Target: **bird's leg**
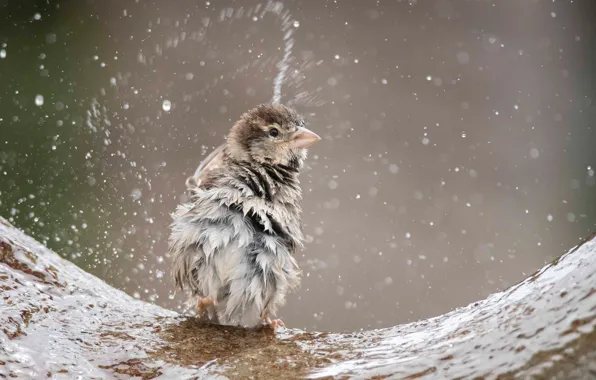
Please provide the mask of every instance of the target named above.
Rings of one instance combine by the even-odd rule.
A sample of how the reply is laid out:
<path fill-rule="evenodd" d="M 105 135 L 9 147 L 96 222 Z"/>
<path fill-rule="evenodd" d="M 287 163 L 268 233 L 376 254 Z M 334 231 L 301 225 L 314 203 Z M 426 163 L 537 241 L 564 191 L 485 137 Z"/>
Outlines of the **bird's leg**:
<path fill-rule="evenodd" d="M 213 298 L 210 296 L 205 297 L 197 296 L 197 300 L 195 308 L 196 313 L 199 318 L 203 316 L 207 308 L 212 305 L 215 306 L 215 302 Z"/>
<path fill-rule="evenodd" d="M 272 320 L 269 315 L 269 311 L 265 309 L 261 314 L 261 319 L 263 324 L 269 326 L 275 331 L 278 326 L 284 327 L 285 326 L 284 322 L 280 319 L 276 319 Z"/>

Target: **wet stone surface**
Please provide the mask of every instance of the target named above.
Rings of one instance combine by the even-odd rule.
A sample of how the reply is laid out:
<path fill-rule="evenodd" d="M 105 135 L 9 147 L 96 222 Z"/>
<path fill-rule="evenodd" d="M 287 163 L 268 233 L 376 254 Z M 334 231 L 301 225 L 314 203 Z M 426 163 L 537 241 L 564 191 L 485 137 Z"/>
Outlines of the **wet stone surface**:
<path fill-rule="evenodd" d="M 276 334 L 265 328 L 248 329 L 210 325 L 132 298 L 59 257 L 0 218 L 0 378 L 45 378 L 68 379 L 80 376 L 87 379 L 134 378 L 313 378 L 487 378 L 512 379 L 517 378 L 582 379 L 596 377 L 596 241 L 589 239 L 510 289 L 444 315 L 415 323 L 359 333 L 308 333 L 286 328 Z"/>

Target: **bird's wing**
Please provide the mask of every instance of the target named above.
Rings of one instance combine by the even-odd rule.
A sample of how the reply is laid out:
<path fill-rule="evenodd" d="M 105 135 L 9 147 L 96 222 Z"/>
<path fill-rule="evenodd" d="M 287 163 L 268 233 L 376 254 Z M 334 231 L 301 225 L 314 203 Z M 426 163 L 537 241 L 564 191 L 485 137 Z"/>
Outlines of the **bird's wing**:
<path fill-rule="evenodd" d="M 212 152 L 200 163 L 193 176 L 187 178 L 186 185 L 188 189 L 196 187 L 199 187 L 204 180 L 207 174 L 211 171 L 220 167 L 223 161 L 223 152 L 225 145 L 224 143 L 218 147 Z"/>

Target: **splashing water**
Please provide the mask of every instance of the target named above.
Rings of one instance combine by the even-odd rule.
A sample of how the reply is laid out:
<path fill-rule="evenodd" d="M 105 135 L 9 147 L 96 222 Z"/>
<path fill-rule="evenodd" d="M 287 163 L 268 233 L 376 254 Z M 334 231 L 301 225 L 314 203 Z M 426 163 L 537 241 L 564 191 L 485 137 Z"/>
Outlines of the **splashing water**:
<path fill-rule="evenodd" d="M 295 28 L 299 27 L 299 22 L 294 20 L 289 10 L 285 9 L 283 3 L 269 1 L 264 7 L 260 4 L 254 8 L 254 13 L 260 13 L 258 18 L 261 19 L 268 13 L 276 15 L 281 22 L 281 31 L 283 34 L 283 39 L 284 47 L 282 59 L 278 62 L 277 66 L 278 72 L 274 80 L 273 87 L 273 92 L 272 103 L 279 103 L 281 99 L 281 89 L 285 80 L 286 74 L 289 68 L 289 62 L 294 44 L 293 33 Z M 250 9 L 245 13 L 241 7 L 236 10 L 234 8 L 227 8 L 221 12 L 220 22 L 235 15 L 239 18 L 244 14 L 249 15 L 253 14 L 253 10 Z"/>
<path fill-rule="evenodd" d="M 291 13 L 283 3 L 278 1 L 269 1 L 265 4 L 261 3 L 253 7 L 229 7 L 221 9 L 217 18 L 205 17 L 201 19 L 202 28 L 191 33 L 183 32 L 166 40 L 164 44 L 157 44 L 152 47 L 156 50 L 149 49 L 145 51 L 141 49 L 138 55 L 138 62 L 144 65 L 153 64 L 156 56 L 163 56 L 166 50 L 180 47 L 186 41 L 202 42 L 206 37 L 208 30 L 216 24 L 243 19 L 250 19 L 255 22 L 263 20 L 267 14 L 274 15 L 280 24 L 280 32 L 282 33 L 283 55 L 276 65 L 277 71 L 273 81 L 273 88 L 272 103 L 280 103 L 282 95 L 282 87 L 288 79 L 288 72 L 291 65 L 294 42 L 293 36 L 296 28 L 300 27 L 300 22 L 294 19 Z M 234 79 L 238 75 L 258 65 L 262 67 L 272 61 L 272 57 L 264 55 L 256 58 L 232 71 L 220 76 L 215 76 L 201 88 L 194 92 L 194 96 L 205 96 L 208 91 L 213 89 L 221 83 L 224 78 Z M 303 89 L 301 90 L 304 78 L 299 75 L 299 69 L 290 76 L 296 94 L 285 102 L 289 104 L 299 104 L 318 106 L 323 105 L 317 95 Z M 307 67 L 307 62 L 301 62 L 301 71 Z M 191 73 L 186 76 L 186 80 L 191 80 L 195 75 Z M 160 24 L 158 19 L 154 25 L 150 25 L 150 29 Z M 184 22 L 186 24 L 191 17 L 190 14 Z M 206 62 L 200 61 L 200 67 L 204 66 Z M 314 92 L 320 92 L 319 88 Z"/>
<path fill-rule="evenodd" d="M 201 19 L 201 28 L 191 33 L 184 31 L 172 37 L 166 39 L 165 43 L 153 44 L 155 51 L 145 53 L 141 47 L 136 60 L 144 66 L 154 65 L 156 58 L 163 56 L 166 50 L 178 48 L 186 41 L 200 42 L 204 40 L 208 30 L 215 24 L 242 19 L 250 19 L 254 21 L 262 21 L 267 14 L 274 15 L 280 24 L 280 30 L 283 34 L 283 54 L 280 60 L 276 65 L 277 72 L 273 81 L 273 88 L 272 103 L 280 103 L 282 95 L 282 87 L 286 81 L 290 65 L 294 43 L 294 30 L 300 26 L 299 22 L 293 19 L 291 12 L 280 1 L 270 1 L 247 8 L 241 7 L 229 7 L 221 9 L 218 17 L 205 17 Z M 96 133 L 103 130 L 109 136 L 112 125 L 106 117 L 101 117 L 101 114 L 107 115 L 106 107 L 100 104 L 94 97 L 87 113 L 86 123 L 90 131 Z M 212 89 L 221 83 L 224 78 L 234 78 L 239 74 L 259 64 L 263 66 L 271 61 L 272 57 L 260 56 L 251 62 L 244 64 L 235 70 L 219 76 L 215 76 L 199 90 L 194 92 L 193 97 L 200 96 L 207 96 L 207 91 Z M 160 100 L 158 109 L 166 113 L 174 110 L 174 102 L 172 98 L 166 98 L 159 96 Z M 307 91 L 301 91 L 296 94 L 293 99 L 289 99 L 287 103 L 294 103 L 298 101 L 303 101 L 309 96 Z M 111 87 L 118 88 L 119 81 L 114 76 L 110 81 Z M 154 21 L 150 22 L 150 26 L 156 26 L 161 24 L 160 18 Z M 192 80 L 195 75 L 186 73 L 185 79 Z M 296 88 L 301 86 L 301 79 L 296 79 Z M 203 67 L 206 63 L 201 60 L 199 66 Z M 125 110 L 130 107 L 129 103 L 125 103 Z M 105 96 L 105 90 L 101 88 L 101 93 Z M 138 95 L 138 91 L 134 88 L 134 94 Z M 128 160 L 133 161 L 129 155 Z M 188 14 L 188 18 L 194 17 Z"/>
<path fill-rule="evenodd" d="M 104 195 L 104 208 L 97 215 L 100 220 L 104 213 L 121 214 L 122 224 L 113 224 L 113 218 L 105 218 L 105 226 L 97 224 L 96 228 L 108 230 L 99 239 L 106 239 L 110 229 L 115 231 L 110 239 L 118 242 L 111 247 L 99 248 L 90 253 L 90 258 L 96 262 L 104 280 L 110 281 L 110 276 L 117 276 L 119 268 L 133 266 L 133 271 L 148 273 L 142 280 L 135 278 L 136 286 L 131 282 L 124 290 L 139 297 L 154 302 L 158 297 L 164 280 L 160 274 L 167 270 L 167 262 L 154 259 L 164 253 L 165 235 L 149 231 L 163 231 L 165 227 L 148 226 L 156 220 L 160 222 L 167 220 L 160 205 L 164 199 L 177 196 L 177 190 L 162 186 L 152 189 L 152 183 L 162 184 L 170 174 L 162 169 L 166 167 L 168 144 L 186 141 L 196 147 L 205 136 L 197 133 L 193 126 L 198 112 L 193 99 L 204 99 L 205 103 L 215 102 L 219 94 L 229 92 L 224 86 L 237 77 L 251 78 L 251 70 L 267 71 L 275 62 L 271 101 L 278 104 L 282 99 L 282 88 L 293 95 L 284 99 L 284 103 L 310 105 L 317 101 L 318 88 L 313 94 L 306 90 L 303 71 L 315 66 L 306 58 L 297 65 L 293 58 L 294 34 L 300 24 L 282 2 L 270 1 L 250 7 L 223 8 L 207 17 L 189 15 L 175 24 L 162 23 L 159 18 L 149 21 L 148 33 L 139 44 L 139 52 L 128 59 L 140 65 L 133 73 L 122 73 L 116 66 L 106 89 L 102 88 L 98 97 L 93 99 L 87 111 L 85 131 L 102 142 L 85 154 L 87 184 Z M 221 66 L 225 62 L 235 62 L 222 54 L 213 59 L 209 55 L 208 34 L 215 25 L 229 24 L 240 20 L 278 25 L 281 36 L 281 57 L 268 55 L 257 49 L 251 58 L 243 61 L 240 67 Z M 173 56 L 186 63 L 193 62 L 196 69 L 220 70 L 222 75 L 200 76 L 207 79 L 196 88 L 197 76 L 185 66 L 182 72 L 154 71 L 164 60 Z M 125 243 L 126 236 L 133 236 L 143 231 L 153 236 L 152 240 L 142 242 L 142 253 L 132 248 L 136 243 Z M 155 138 L 161 132 L 151 132 L 165 127 L 174 129 L 171 140 L 163 141 Z M 221 50 L 234 58 L 258 45 L 249 45 L 249 49 Z M 177 91 L 162 93 L 174 87 L 164 85 L 182 79 Z M 188 115 L 188 129 L 179 121 L 182 113 Z M 208 153 L 212 147 L 201 146 L 202 155 Z M 217 104 L 222 113 L 228 112 L 225 104 Z M 184 91 L 184 84 L 192 82 L 190 91 Z M 159 152 L 153 158 L 145 155 L 149 151 Z M 178 120 L 177 125 L 169 127 L 170 120 Z M 198 49 L 188 44 L 199 44 L 203 49 Z M 170 56 L 166 53 L 175 49 L 179 50 Z M 123 259 L 131 263 L 122 265 Z M 150 91 L 146 88 L 160 89 Z"/>
<path fill-rule="evenodd" d="M 282 15 L 281 13 L 283 9 L 283 4 L 279 3 L 270 3 L 272 6 L 271 12 L 277 14 L 281 19 L 282 24 L 281 27 L 281 31 L 285 33 L 283 38 L 284 44 L 284 53 L 282 58 L 277 67 L 279 71 L 274 80 L 274 91 L 272 101 L 274 103 L 279 103 L 281 99 L 281 88 L 284 81 L 286 73 L 289 67 L 288 61 L 291 55 L 294 43 L 294 39 L 292 38 L 293 32 L 293 27 L 297 27 L 299 23 L 291 19 L 291 15 L 288 10 Z"/>

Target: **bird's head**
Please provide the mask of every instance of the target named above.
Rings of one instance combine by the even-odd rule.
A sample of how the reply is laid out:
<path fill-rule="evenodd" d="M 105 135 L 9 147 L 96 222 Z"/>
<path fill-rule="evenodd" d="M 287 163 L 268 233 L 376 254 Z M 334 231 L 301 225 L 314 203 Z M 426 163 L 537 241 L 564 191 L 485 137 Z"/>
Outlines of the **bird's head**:
<path fill-rule="evenodd" d="M 259 163 L 280 164 L 289 166 L 299 169 L 306 157 L 306 149 L 321 139 L 318 135 L 304 127 L 304 120 L 292 109 L 280 104 L 262 104 L 242 115 L 239 121 L 232 127 L 227 141 L 229 154 L 237 160 L 252 161 Z"/>

